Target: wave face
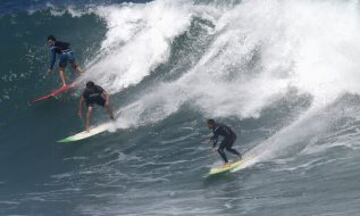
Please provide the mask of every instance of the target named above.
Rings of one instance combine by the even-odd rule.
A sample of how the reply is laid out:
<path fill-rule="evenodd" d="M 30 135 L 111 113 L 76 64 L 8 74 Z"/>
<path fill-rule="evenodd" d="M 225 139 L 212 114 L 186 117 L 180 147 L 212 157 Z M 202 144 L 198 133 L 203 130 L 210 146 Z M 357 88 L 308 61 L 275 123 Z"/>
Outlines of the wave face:
<path fill-rule="evenodd" d="M 128 2 L 116 1 L 65 1 L 31 1 L 21 2 L 6 1 L 0 8 L 0 30 L 7 34 L 0 34 L 0 66 L 0 141 L 0 215 L 228 215 L 356 215 L 359 211 L 358 161 L 360 157 L 360 114 L 360 78 L 358 70 L 360 66 L 360 9 L 358 1 L 262 0 L 241 1 L 193 0 L 157 0 Z M 77 79 L 69 70 L 68 75 L 82 86 L 87 80 L 93 80 L 111 93 L 114 110 L 120 113 L 116 122 L 117 132 L 108 132 L 82 142 L 60 145 L 55 141 L 83 129 L 76 113 L 80 88 L 64 97 L 31 106 L 28 101 L 59 85 L 57 74 L 45 76 L 49 61 L 45 38 L 49 33 L 71 43 L 79 62 L 87 72 Z M 209 146 L 203 143 L 209 134 L 204 121 L 208 118 L 214 118 L 231 126 L 238 135 L 236 146 L 248 159 L 244 169 L 232 174 L 210 179 L 204 177 L 211 166 L 221 163 L 219 156 L 212 153 Z M 109 120 L 100 108 L 95 111 L 94 124 Z"/>

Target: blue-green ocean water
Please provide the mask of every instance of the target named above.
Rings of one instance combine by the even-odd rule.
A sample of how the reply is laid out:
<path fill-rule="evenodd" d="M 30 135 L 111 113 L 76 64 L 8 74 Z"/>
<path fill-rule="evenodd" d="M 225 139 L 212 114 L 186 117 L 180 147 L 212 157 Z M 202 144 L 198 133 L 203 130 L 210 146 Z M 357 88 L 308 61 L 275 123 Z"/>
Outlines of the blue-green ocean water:
<path fill-rule="evenodd" d="M 1 1 L 0 9 L 0 215 L 27 215 L 31 216 L 82 215 L 277 215 L 357 215 L 360 209 L 359 163 L 360 159 L 359 59 L 360 55 L 360 10 L 358 1 L 268 1 L 258 0 L 246 1 L 157 0 L 128 2 L 116 1 Z M 78 102 L 83 83 L 92 79 L 111 93 L 113 109 L 120 114 L 116 122 L 117 129 L 80 142 L 59 145 L 56 141 L 83 129 L 82 121 L 77 116 Z M 59 98 L 36 104 L 28 103 L 33 99 L 59 86 L 57 72 L 45 77 L 49 61 L 46 36 L 53 33 L 58 39 L 70 42 L 79 63 L 85 70 L 85 74 L 78 78 L 68 69 L 68 77 L 81 83 L 79 88 Z M 209 144 L 203 142 L 211 134 L 204 123 L 207 118 L 213 118 L 231 126 L 239 136 L 235 147 L 243 153 L 248 162 L 243 170 L 212 178 L 205 177 L 210 168 L 221 163 L 219 156 L 211 152 Z M 105 123 L 109 119 L 101 108 L 96 108 L 93 124 Z"/>

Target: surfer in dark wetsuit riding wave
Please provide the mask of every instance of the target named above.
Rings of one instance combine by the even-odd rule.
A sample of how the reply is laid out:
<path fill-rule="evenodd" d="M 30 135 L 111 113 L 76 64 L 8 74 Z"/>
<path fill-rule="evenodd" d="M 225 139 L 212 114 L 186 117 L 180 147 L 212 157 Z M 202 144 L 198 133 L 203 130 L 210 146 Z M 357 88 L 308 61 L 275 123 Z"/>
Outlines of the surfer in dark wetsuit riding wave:
<path fill-rule="evenodd" d="M 210 139 L 211 142 L 213 142 L 213 150 L 218 152 L 224 161 L 226 166 L 229 162 L 224 151 L 224 149 L 225 149 L 231 153 L 238 156 L 240 160 L 241 158 L 241 154 L 236 150 L 232 148 L 233 145 L 236 140 L 236 135 L 231 129 L 231 128 L 223 124 L 216 123 L 213 119 L 208 119 L 207 122 L 208 128 L 212 130 L 213 131 L 213 135 Z M 218 148 L 216 147 L 218 142 L 219 136 L 220 136 L 224 137 Z"/>
<path fill-rule="evenodd" d="M 97 85 L 94 84 L 94 82 L 90 81 L 86 83 L 86 87 L 81 96 L 79 106 L 79 111 L 78 113 L 81 119 L 83 115 L 82 114 L 84 101 L 87 107 L 87 111 L 85 125 L 85 130 L 89 132 L 93 108 L 95 104 L 104 107 L 106 111 L 109 115 L 112 120 L 115 120 L 112 110 L 110 106 L 110 97 L 108 93 L 101 87 Z"/>
<path fill-rule="evenodd" d="M 66 86 L 65 67 L 67 66 L 67 62 L 69 62 L 74 70 L 79 74 L 83 73 L 80 67 L 76 64 L 75 59 L 74 53 L 70 48 L 70 44 L 66 42 L 57 41 L 55 37 L 53 35 L 49 35 L 47 39 L 51 54 L 51 58 L 50 65 L 48 71 L 49 75 L 52 71 L 56 61 L 56 57 L 58 54 L 60 59 L 59 62 L 59 73 L 61 81 L 63 86 Z"/>

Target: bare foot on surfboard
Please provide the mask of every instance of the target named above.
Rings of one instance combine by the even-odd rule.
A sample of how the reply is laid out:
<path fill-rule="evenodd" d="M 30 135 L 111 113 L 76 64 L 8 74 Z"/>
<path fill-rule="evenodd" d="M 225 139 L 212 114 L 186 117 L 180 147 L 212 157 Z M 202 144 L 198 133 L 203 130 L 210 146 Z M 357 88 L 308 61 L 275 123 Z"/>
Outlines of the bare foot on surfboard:
<path fill-rule="evenodd" d="M 225 168 L 230 166 L 232 164 L 230 163 L 226 163 L 222 166 Z"/>

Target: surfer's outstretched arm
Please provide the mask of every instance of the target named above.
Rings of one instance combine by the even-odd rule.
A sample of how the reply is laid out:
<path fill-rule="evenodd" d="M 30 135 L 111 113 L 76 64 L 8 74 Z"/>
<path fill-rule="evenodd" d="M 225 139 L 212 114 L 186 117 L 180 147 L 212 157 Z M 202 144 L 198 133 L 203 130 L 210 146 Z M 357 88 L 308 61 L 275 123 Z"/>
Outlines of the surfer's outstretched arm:
<path fill-rule="evenodd" d="M 48 70 L 48 74 L 50 74 L 52 72 L 54 65 L 56 61 L 56 53 L 55 48 L 51 48 L 50 51 L 50 56 L 51 54 L 50 60 L 51 58 Z"/>
<path fill-rule="evenodd" d="M 213 144 L 213 147 L 216 147 L 218 141 L 218 137 L 219 136 L 215 135 L 211 137 L 210 140 Z"/>
<path fill-rule="evenodd" d="M 87 114 L 86 116 L 85 127 L 86 131 L 90 132 L 88 131 L 90 131 L 90 127 L 92 114 L 93 108 L 92 106 L 88 106 Z"/>
<path fill-rule="evenodd" d="M 112 109 L 110 105 L 110 95 L 104 90 L 102 94 L 102 96 L 105 100 L 105 104 L 104 106 L 106 110 L 106 111 L 109 115 L 112 120 L 115 120 L 112 110 Z"/>
<path fill-rule="evenodd" d="M 103 89 L 102 96 L 105 101 L 105 106 L 109 106 L 110 102 L 110 95 L 104 90 Z"/>
<path fill-rule="evenodd" d="M 82 96 L 81 95 L 79 103 L 79 107 L 78 114 L 81 119 L 82 119 L 83 115 L 82 114 L 84 101 L 84 97 Z"/>

